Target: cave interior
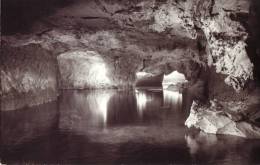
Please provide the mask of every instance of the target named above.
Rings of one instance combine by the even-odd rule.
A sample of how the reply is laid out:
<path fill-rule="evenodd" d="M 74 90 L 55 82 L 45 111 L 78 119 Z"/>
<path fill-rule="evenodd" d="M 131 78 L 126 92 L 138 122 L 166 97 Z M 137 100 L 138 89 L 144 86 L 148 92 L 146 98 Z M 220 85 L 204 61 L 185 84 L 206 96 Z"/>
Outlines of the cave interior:
<path fill-rule="evenodd" d="M 239 136 L 245 138 L 260 138 L 260 25 L 259 21 L 260 13 L 260 4 L 258 0 L 135 0 L 53 0 L 46 1 L 37 0 L 1 0 L 1 53 L 0 57 L 1 85 L 1 112 L 7 114 L 12 112 L 22 113 L 24 108 L 44 105 L 60 99 L 64 90 L 128 90 L 146 87 L 162 87 L 168 90 L 185 89 L 189 94 L 190 99 L 187 118 L 183 122 L 188 128 L 195 128 L 209 134 L 219 134 Z M 106 93 L 101 93 L 103 100 L 107 100 Z M 169 75 L 173 75 L 176 79 L 171 79 Z M 102 110 L 102 99 L 99 106 Z M 142 95 L 139 99 L 144 99 Z"/>

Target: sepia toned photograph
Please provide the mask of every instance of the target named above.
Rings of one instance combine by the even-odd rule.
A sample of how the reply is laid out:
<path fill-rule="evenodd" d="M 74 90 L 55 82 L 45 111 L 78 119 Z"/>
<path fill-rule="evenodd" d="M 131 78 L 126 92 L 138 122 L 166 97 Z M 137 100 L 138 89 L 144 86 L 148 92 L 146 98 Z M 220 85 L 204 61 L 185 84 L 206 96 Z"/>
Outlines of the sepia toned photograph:
<path fill-rule="evenodd" d="M 1 33 L 0 74 L 0 165 L 175 165 L 260 165 L 260 0 L 0 0 L 1 7 L 0 29 Z"/>

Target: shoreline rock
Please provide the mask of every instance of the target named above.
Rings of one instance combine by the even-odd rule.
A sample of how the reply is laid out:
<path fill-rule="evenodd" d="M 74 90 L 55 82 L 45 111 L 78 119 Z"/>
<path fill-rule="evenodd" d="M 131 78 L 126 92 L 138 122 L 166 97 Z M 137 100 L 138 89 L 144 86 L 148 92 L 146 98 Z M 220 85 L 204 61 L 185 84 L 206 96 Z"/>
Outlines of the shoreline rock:
<path fill-rule="evenodd" d="M 224 107 L 219 106 L 219 103 L 215 100 L 210 102 L 210 106 L 202 106 L 197 103 L 194 100 L 191 107 L 190 115 L 185 122 L 185 125 L 189 128 L 194 127 L 199 129 L 203 131 L 204 132 L 214 134 L 222 134 L 238 136 L 248 138 L 255 138 L 259 139 L 260 137 L 260 128 L 248 121 L 244 120 L 240 121 L 236 121 L 235 119 L 231 117 L 232 115 L 226 111 Z"/>

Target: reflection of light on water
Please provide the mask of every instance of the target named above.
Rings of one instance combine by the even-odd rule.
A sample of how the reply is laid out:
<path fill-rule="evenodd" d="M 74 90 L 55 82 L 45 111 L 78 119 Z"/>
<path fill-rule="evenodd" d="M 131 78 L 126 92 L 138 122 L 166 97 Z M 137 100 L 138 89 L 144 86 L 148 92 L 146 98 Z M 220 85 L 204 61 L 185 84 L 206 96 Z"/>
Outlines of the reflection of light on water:
<path fill-rule="evenodd" d="M 147 95 L 144 91 L 140 90 L 137 90 L 136 88 L 135 92 L 137 103 L 137 108 L 140 115 L 142 115 L 143 112 L 146 107 L 148 102 L 152 100 L 152 98 Z"/>
<path fill-rule="evenodd" d="M 176 91 L 163 90 L 164 104 L 165 105 L 169 105 L 167 106 L 172 105 L 177 105 L 182 103 L 182 93 L 180 93 Z"/>
<path fill-rule="evenodd" d="M 216 135 L 212 134 L 207 134 L 203 132 L 199 132 L 199 134 L 193 135 L 185 135 L 185 137 L 186 143 L 189 149 L 190 154 L 193 156 L 198 153 L 202 151 L 200 150 L 208 150 L 208 151 L 219 146 L 218 139 Z"/>
<path fill-rule="evenodd" d="M 112 93 L 106 92 L 106 93 L 102 91 L 96 91 L 96 93 L 92 95 L 91 94 L 91 98 L 88 98 L 89 105 L 91 110 L 93 110 L 94 114 L 99 118 L 100 116 L 102 119 L 102 123 L 105 124 L 106 124 L 107 120 L 107 116 L 108 104 L 109 100 L 112 95 Z"/>
<path fill-rule="evenodd" d="M 102 93 L 98 98 L 97 96 L 98 108 L 99 110 L 102 115 L 104 123 L 108 122 L 107 121 L 107 108 L 108 104 L 107 106 L 110 96 L 108 93 Z"/>
<path fill-rule="evenodd" d="M 193 155 L 197 153 L 199 149 L 199 145 L 198 145 L 197 141 L 190 136 L 189 135 L 185 135 L 185 139 L 188 147 L 189 147 L 189 151 L 191 155 Z"/>

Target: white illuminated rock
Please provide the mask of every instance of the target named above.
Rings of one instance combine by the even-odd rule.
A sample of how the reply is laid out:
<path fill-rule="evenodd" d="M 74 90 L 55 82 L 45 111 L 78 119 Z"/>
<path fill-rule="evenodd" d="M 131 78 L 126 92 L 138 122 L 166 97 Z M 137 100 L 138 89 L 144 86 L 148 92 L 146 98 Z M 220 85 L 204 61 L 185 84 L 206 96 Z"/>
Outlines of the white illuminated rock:
<path fill-rule="evenodd" d="M 108 76 L 107 75 L 107 68 L 106 64 L 100 55 L 93 51 L 74 51 L 72 52 L 67 52 L 62 54 L 58 56 L 58 62 L 61 75 L 61 82 L 62 88 L 72 88 L 76 89 L 89 88 L 101 88 L 109 86 L 111 86 L 111 82 Z"/>
<path fill-rule="evenodd" d="M 153 75 L 153 74 L 145 72 L 137 72 L 136 75 L 137 79 L 145 78 L 150 77 L 154 76 Z"/>
<path fill-rule="evenodd" d="M 212 102 L 210 107 L 200 106 L 195 102 L 193 102 L 191 109 L 190 114 L 185 123 L 185 125 L 189 128 L 194 127 L 199 129 L 207 133 L 218 134 L 223 134 L 239 136 L 249 138 L 260 138 L 260 128 L 257 127 L 245 121 L 237 122 L 233 121 L 225 112 L 218 110 L 217 109 L 214 102 Z"/>
<path fill-rule="evenodd" d="M 167 75 L 164 75 L 162 84 L 164 89 L 168 88 L 171 84 L 176 85 L 184 83 L 188 82 L 187 81 L 184 74 L 180 73 L 177 71 L 173 71 L 173 72 Z"/>

